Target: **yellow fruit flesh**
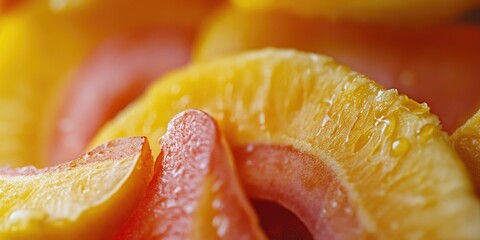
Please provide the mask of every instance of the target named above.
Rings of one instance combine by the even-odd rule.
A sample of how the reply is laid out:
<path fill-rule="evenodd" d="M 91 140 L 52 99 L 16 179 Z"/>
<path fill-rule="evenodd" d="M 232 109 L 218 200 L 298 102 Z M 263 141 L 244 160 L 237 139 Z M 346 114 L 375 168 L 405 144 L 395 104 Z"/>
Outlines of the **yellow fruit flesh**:
<path fill-rule="evenodd" d="M 61 105 L 67 87 L 78 66 L 98 43 L 110 37 L 149 27 L 161 29 L 168 24 L 175 25 L 175 29 L 191 31 L 193 23 L 198 24 L 199 18 L 204 16 L 216 2 L 211 2 L 207 7 L 200 3 L 184 10 L 188 13 L 198 13 L 197 15 L 185 14 L 186 18 L 170 19 L 170 14 L 179 14 L 169 9 L 182 8 L 173 3 L 169 3 L 161 8 L 162 14 L 158 13 L 159 3 L 152 1 L 148 5 L 140 4 L 133 4 L 129 1 L 116 2 L 106 1 L 59 1 L 33 0 L 24 2 L 15 9 L 0 18 L 0 110 L 0 166 L 7 165 L 15 167 L 30 165 L 42 167 L 48 164 L 47 157 L 53 133 L 54 127 L 67 130 L 76 127 L 64 121 L 55 126 Z M 61 4 L 65 9 L 56 9 L 55 4 Z M 201 5 L 203 10 L 192 9 Z M 165 22 L 165 17 L 171 22 Z M 148 15 L 144 10 L 148 9 Z"/>
<path fill-rule="evenodd" d="M 153 162 L 149 147 L 145 138 L 133 138 L 133 148 L 120 152 L 122 147 L 129 146 L 121 140 L 115 140 L 104 145 L 76 160 L 59 166 L 40 170 L 31 167 L 15 170 L 2 169 L 0 177 L 0 239 L 104 239 L 110 237 L 137 204 L 153 174 Z"/>
<path fill-rule="evenodd" d="M 333 19 L 346 20 L 351 20 L 367 22 L 374 22 L 382 24 L 408 24 L 412 25 L 425 24 L 429 24 L 450 19 L 460 15 L 479 3 L 475 0 L 452 0 L 438 1 L 432 0 L 412 1 L 396 0 L 384 1 L 366 0 L 326 0 L 322 1 L 314 0 L 303 0 L 299 1 L 289 0 L 232 0 L 233 4 L 238 7 L 251 10 L 280 9 L 307 16 L 321 16 Z"/>
<path fill-rule="evenodd" d="M 363 228 L 378 238 L 399 239 L 471 239 L 480 238 L 480 207 L 461 161 L 451 146 L 446 134 L 440 131 L 437 118 L 430 114 L 427 107 L 398 94 L 393 90 L 385 90 L 365 77 L 337 64 L 330 59 L 317 55 L 300 53 L 293 51 L 264 50 L 222 60 L 196 65 L 172 74 L 156 84 L 140 99 L 105 127 L 94 140 L 94 144 L 115 137 L 143 134 L 152 139 L 157 139 L 164 134 L 169 120 L 176 114 L 186 109 L 194 108 L 203 110 L 215 117 L 232 147 L 258 143 L 288 145 L 321 159 L 333 170 L 347 191 Z M 158 147 L 153 147 L 154 155 L 159 152 Z"/>
<path fill-rule="evenodd" d="M 74 69 L 75 64 L 81 60 L 93 43 L 93 37 L 83 35 L 72 26 L 69 22 L 46 13 L 34 5 L 30 8 L 16 11 L 0 19 L 0 110 L 0 165 L 23 166 L 31 164 L 38 166 L 44 165 L 49 135 L 52 129 L 53 120 L 56 116 L 56 110 L 66 78 Z"/>
<path fill-rule="evenodd" d="M 476 189 L 477 195 L 480 195 L 480 111 L 479 111 L 462 126 L 455 131 L 451 138 L 454 144 L 455 148 L 461 157 L 463 159 L 472 178 Z"/>

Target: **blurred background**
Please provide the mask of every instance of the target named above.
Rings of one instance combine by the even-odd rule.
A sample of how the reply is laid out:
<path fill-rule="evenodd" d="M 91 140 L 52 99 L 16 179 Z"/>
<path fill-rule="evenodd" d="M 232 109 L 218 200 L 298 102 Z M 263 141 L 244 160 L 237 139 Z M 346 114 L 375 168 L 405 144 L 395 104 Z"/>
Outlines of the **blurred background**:
<path fill-rule="evenodd" d="M 445 131 L 451 133 L 480 108 L 480 1 L 476 0 L 395 0 L 385 1 L 281 0 L 179 0 L 175 1 L 157 0 L 132 1 L 118 0 L 0 0 L 0 165 L 22 166 L 26 165 L 45 166 L 71 160 L 83 152 L 96 131 L 148 88 L 149 84 L 169 72 L 191 63 L 211 60 L 244 51 L 268 47 L 289 48 L 329 55 L 339 62 L 371 78 L 387 88 L 393 88 L 419 102 L 425 102 L 440 119 Z"/>

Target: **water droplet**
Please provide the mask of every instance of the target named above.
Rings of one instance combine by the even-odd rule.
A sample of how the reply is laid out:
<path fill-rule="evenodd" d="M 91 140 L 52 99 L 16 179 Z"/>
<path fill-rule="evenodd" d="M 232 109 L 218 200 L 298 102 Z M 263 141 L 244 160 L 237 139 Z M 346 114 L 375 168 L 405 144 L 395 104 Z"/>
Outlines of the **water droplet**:
<path fill-rule="evenodd" d="M 212 203 L 213 208 L 217 210 L 221 209 L 223 207 L 223 203 L 220 199 L 216 198 L 215 198 Z"/>
<path fill-rule="evenodd" d="M 314 62 L 318 62 L 319 60 L 319 56 L 315 54 L 310 54 L 309 56 L 310 60 Z"/>
<path fill-rule="evenodd" d="M 170 208 L 176 206 L 176 201 L 173 199 L 168 199 L 165 206 L 166 208 Z"/>
<path fill-rule="evenodd" d="M 423 126 L 418 133 L 418 137 L 419 137 L 421 143 L 426 143 L 431 137 L 434 133 L 436 128 L 434 125 L 430 124 L 427 124 Z"/>
<path fill-rule="evenodd" d="M 247 144 L 246 151 L 246 152 L 250 152 L 249 153 L 254 151 L 255 149 L 254 145 L 252 144 L 248 145 Z"/>
<path fill-rule="evenodd" d="M 195 211 L 196 205 L 193 203 L 189 203 L 191 204 L 184 205 L 184 207 L 183 208 L 186 213 L 189 214 L 193 213 L 194 209 Z"/>
<path fill-rule="evenodd" d="M 202 169 L 206 169 L 208 165 L 209 164 L 205 161 L 201 161 L 198 165 L 199 168 Z"/>
<path fill-rule="evenodd" d="M 184 168 L 182 167 L 178 167 L 172 171 L 172 175 L 173 177 L 177 177 L 183 173 L 184 172 Z"/>
<path fill-rule="evenodd" d="M 375 126 L 377 126 L 381 124 L 383 124 L 383 126 L 381 126 L 381 134 L 384 136 L 388 136 L 392 135 L 396 128 L 396 126 L 397 120 L 393 117 L 386 117 L 384 116 L 380 118 L 376 118 L 376 121 Z"/>
<path fill-rule="evenodd" d="M 391 150 L 391 155 L 395 157 L 397 157 L 405 155 L 409 150 L 410 146 L 410 142 L 405 138 L 399 138 L 392 143 Z"/>
<path fill-rule="evenodd" d="M 327 213 L 327 209 L 323 208 L 321 210 L 321 216 L 325 216 Z"/>
<path fill-rule="evenodd" d="M 230 222 L 229 224 L 229 219 L 224 217 L 220 215 L 218 215 L 214 217 L 212 222 L 215 227 L 217 228 L 217 232 L 216 232 L 219 237 L 223 237 L 226 233 L 228 229 Z"/>
<path fill-rule="evenodd" d="M 78 165 L 74 162 L 70 162 L 69 167 L 73 168 L 77 166 Z"/>
<path fill-rule="evenodd" d="M 375 95 L 375 101 L 377 101 L 377 102 L 382 100 L 383 96 L 385 91 L 384 90 L 379 90 L 377 93 L 376 97 Z"/>
<path fill-rule="evenodd" d="M 182 187 L 178 186 L 176 187 L 175 188 L 173 192 L 175 194 L 179 193 L 182 189 Z"/>
<path fill-rule="evenodd" d="M 338 206 L 338 205 L 337 201 L 332 201 L 331 204 L 332 209 L 333 208 L 337 208 Z"/>
<path fill-rule="evenodd" d="M 10 214 L 8 220 L 11 225 L 15 225 L 20 227 L 23 226 L 27 226 L 32 223 L 36 222 L 40 222 L 45 220 L 48 218 L 48 214 L 44 211 L 40 209 L 17 209 Z"/>

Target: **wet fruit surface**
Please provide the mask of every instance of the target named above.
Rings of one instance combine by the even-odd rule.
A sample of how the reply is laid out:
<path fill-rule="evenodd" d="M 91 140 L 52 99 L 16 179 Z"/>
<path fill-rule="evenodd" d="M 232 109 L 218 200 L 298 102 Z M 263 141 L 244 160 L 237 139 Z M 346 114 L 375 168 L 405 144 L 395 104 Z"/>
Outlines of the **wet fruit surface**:
<path fill-rule="evenodd" d="M 331 170 L 340 184 L 337 189 L 344 189 L 359 226 L 366 238 L 394 236 L 399 238 L 442 239 L 480 238 L 480 204 L 475 196 L 464 166 L 450 143 L 446 134 L 440 131 L 438 119 L 429 113 L 428 108 L 409 99 L 393 90 L 386 90 L 363 76 L 337 64 L 330 59 L 319 55 L 277 50 L 264 50 L 202 64 L 195 65 L 172 74 L 157 83 L 138 101 L 102 129 L 94 142 L 119 136 L 144 134 L 155 140 L 165 133 L 167 122 L 176 114 L 188 108 L 201 109 L 214 116 L 232 148 L 258 144 L 287 146 L 314 157 L 309 161 L 320 161 Z M 306 181 L 313 191 L 325 187 L 313 181 Z M 325 169 L 310 170 L 320 176 Z M 159 148 L 153 148 L 154 154 L 159 153 Z M 334 211 L 348 211 L 346 207 Z"/>
<path fill-rule="evenodd" d="M 139 202 L 153 174 L 153 161 L 147 139 L 138 137 L 113 140 L 93 150 L 76 160 L 53 167 L 42 169 L 27 167 L 14 169 L 8 168 L 0 168 L 0 188 L 2 196 L 0 200 L 0 239 L 105 239 L 112 236 L 114 232 Z"/>
<path fill-rule="evenodd" d="M 153 180 L 150 184 L 147 194 L 131 218 L 117 235 L 116 239 L 264 239 L 262 231 L 237 178 L 230 152 L 214 120 L 205 113 L 194 110 L 190 110 L 179 114 L 170 122 L 166 134 L 161 140 L 161 153 L 156 163 L 156 173 Z"/>
<path fill-rule="evenodd" d="M 388 0 L 297 0 L 145 0 L 135 4 L 129 0 L 0 0 L 0 240 L 73 239 L 310 239 L 354 240 L 369 239 L 461 240 L 480 239 L 480 97 L 479 93 L 480 37 L 478 0 Z M 236 55 L 232 54 L 265 47 L 277 47 L 307 51 L 268 49 Z M 90 141 L 90 146 L 106 143 L 81 156 Z M 196 62 L 180 70 L 191 58 Z M 150 147 L 147 140 L 161 142 Z M 479 112 L 459 128 L 475 111 Z M 470 13 L 457 17 L 467 9 Z M 223 4 L 223 11 L 216 11 Z"/>
<path fill-rule="evenodd" d="M 250 50 L 271 47 L 291 48 L 328 55 L 340 63 L 368 76 L 373 80 L 389 88 L 396 88 L 400 92 L 421 103 L 426 102 L 434 114 L 439 116 L 443 129 L 451 133 L 468 119 L 480 106 L 480 96 L 477 92 L 480 87 L 478 66 L 480 66 L 480 26 L 457 25 L 439 26 L 427 28 L 400 28 L 354 23 L 340 23 L 317 19 L 308 19 L 277 12 L 257 12 L 249 13 L 230 9 L 222 12 L 212 19 L 203 32 L 196 49 L 196 59 L 200 61 Z"/>

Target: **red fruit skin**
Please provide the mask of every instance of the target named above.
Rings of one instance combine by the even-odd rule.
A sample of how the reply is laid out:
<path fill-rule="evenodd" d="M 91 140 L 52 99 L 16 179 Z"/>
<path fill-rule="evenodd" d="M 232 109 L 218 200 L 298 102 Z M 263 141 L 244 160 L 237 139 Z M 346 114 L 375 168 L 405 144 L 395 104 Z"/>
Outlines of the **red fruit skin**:
<path fill-rule="evenodd" d="M 49 165 L 54 165 L 74 158 L 83 152 L 88 143 L 99 128 L 142 93 L 149 84 L 162 75 L 171 70 L 185 64 L 190 60 L 191 44 L 193 34 L 189 31 L 157 27 L 110 38 L 98 47 L 73 75 L 68 86 L 61 104 L 52 135 L 52 139 L 49 151 Z"/>
<path fill-rule="evenodd" d="M 161 151 L 156 163 L 156 172 L 145 197 L 131 217 L 118 233 L 115 239 L 265 239 L 252 208 L 243 192 L 236 175 L 229 151 L 213 119 L 205 113 L 194 110 L 189 110 L 178 115 L 170 122 L 166 133 L 161 140 Z"/>

